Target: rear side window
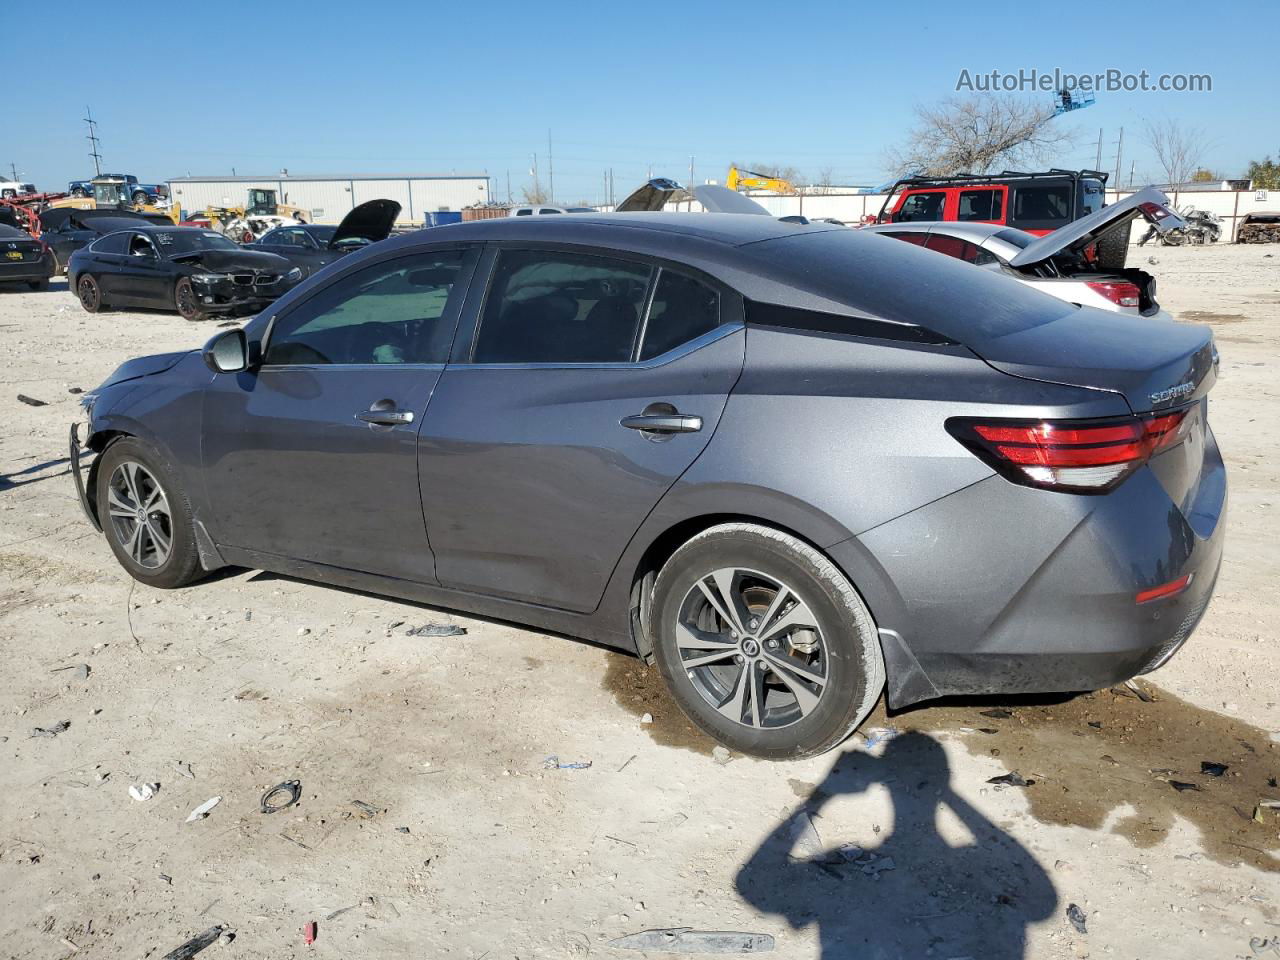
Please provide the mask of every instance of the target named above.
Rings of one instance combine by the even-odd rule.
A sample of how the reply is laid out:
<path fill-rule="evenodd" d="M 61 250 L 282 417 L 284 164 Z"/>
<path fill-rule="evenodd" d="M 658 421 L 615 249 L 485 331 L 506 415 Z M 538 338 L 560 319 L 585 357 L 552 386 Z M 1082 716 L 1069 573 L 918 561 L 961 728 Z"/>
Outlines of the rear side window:
<path fill-rule="evenodd" d="M 554 214 L 558 214 L 562 212 L 557 209 L 551 208 L 540 208 L 539 214 L 543 215 Z"/>
<path fill-rule="evenodd" d="M 272 330 L 264 363 L 271 365 L 444 363 L 454 330 L 447 318 L 453 316 L 462 290 L 456 282 L 463 266 L 462 251 L 430 252 L 381 262 L 337 281 L 296 306 L 277 321 Z"/>
<path fill-rule="evenodd" d="M 505 251 L 501 252 L 486 301 L 473 354 L 474 363 L 579 363 L 630 362 L 652 270 L 644 265 L 608 258 L 555 251 Z"/>
<path fill-rule="evenodd" d="M 719 295 L 716 290 L 698 281 L 664 269 L 660 273 L 644 331 L 640 360 L 649 360 L 715 329 L 719 323 Z"/>
<path fill-rule="evenodd" d="M 1072 191 L 1070 184 L 1059 185 L 1020 186 L 1015 188 L 1012 209 L 1011 225 L 1027 228 L 1052 229 L 1071 221 Z"/>
<path fill-rule="evenodd" d="M 925 193 L 914 193 L 907 196 L 899 212 L 894 219 L 900 222 L 943 220 L 944 192 L 927 192 Z"/>
<path fill-rule="evenodd" d="M 957 237 L 940 234 L 930 234 L 927 241 L 924 245 L 928 249 L 977 265 L 991 263 L 996 261 L 996 257 L 972 242 Z"/>
<path fill-rule="evenodd" d="M 95 253 L 114 254 L 124 254 L 127 250 L 127 246 L 130 235 L 126 232 L 118 232 L 104 237 L 92 244 L 91 248 Z"/>
<path fill-rule="evenodd" d="M 520 208 L 515 211 L 515 216 L 528 216 L 532 215 L 533 211 L 528 208 Z"/>
<path fill-rule="evenodd" d="M 923 245 L 928 237 L 928 233 L 923 231 L 913 231 L 909 232 L 885 232 L 883 235 L 916 245 Z"/>
<path fill-rule="evenodd" d="M 959 196 L 957 219 L 961 221 L 995 221 L 1001 219 L 1003 212 L 1002 191 L 989 189 L 960 191 Z"/>

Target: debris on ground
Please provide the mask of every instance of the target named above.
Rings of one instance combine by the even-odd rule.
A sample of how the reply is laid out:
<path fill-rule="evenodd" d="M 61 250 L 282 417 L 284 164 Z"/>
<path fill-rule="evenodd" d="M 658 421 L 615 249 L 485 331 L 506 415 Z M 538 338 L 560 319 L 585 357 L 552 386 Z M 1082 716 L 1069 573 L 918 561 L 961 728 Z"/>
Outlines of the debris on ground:
<path fill-rule="evenodd" d="M 806 812 L 802 811 L 793 816 L 790 832 L 790 855 L 793 859 L 802 860 L 807 860 L 820 856 L 822 852 L 822 842 L 810 815 Z"/>
<path fill-rule="evenodd" d="M 543 762 L 544 769 L 586 769 L 592 767 L 592 761 L 561 762 L 557 755 L 549 755 Z"/>
<path fill-rule="evenodd" d="M 1256 937 L 1250 938 L 1250 947 L 1254 956 L 1263 956 L 1266 954 L 1271 954 L 1280 957 L 1280 936 L 1268 938 Z"/>
<path fill-rule="evenodd" d="M 733 760 L 732 753 L 725 747 L 718 745 L 713 748 L 711 756 L 715 763 L 722 766 L 726 765 Z"/>
<path fill-rule="evenodd" d="M 23 394 L 18 394 L 17 397 L 18 401 L 33 407 L 41 407 L 47 405 L 47 402 L 30 397 Z"/>
<path fill-rule="evenodd" d="M 885 727 L 881 728 L 871 728 L 864 732 L 865 744 L 866 749 L 872 749 L 881 743 L 885 743 L 898 737 L 900 733 L 897 729 L 890 727 Z"/>
<path fill-rule="evenodd" d="M 84 392 L 83 388 L 77 387 L 72 387 L 68 389 L 68 393 L 75 395 L 81 394 Z"/>
<path fill-rule="evenodd" d="M 462 636 L 467 634 L 467 629 L 451 624 L 430 623 L 417 627 L 411 627 L 406 631 L 405 636 L 432 637 L 447 637 Z"/>
<path fill-rule="evenodd" d="M 30 737 L 53 738 L 70 728 L 70 721 L 64 720 L 52 725 L 49 727 L 36 727 L 32 729 Z"/>
<path fill-rule="evenodd" d="M 219 946 L 228 946 L 235 940 L 236 936 L 235 932 L 225 929 L 218 939 Z"/>
<path fill-rule="evenodd" d="M 647 712 L 642 715 L 640 719 L 640 723 L 644 725 L 652 724 L 654 722 L 653 715 Z"/>
<path fill-rule="evenodd" d="M 223 925 L 215 925 L 190 939 L 162 957 L 161 960 L 188 960 L 209 946 L 218 941 L 225 931 Z"/>
<path fill-rule="evenodd" d="M 1154 697 L 1133 679 L 1129 679 L 1124 682 L 1124 687 L 1129 690 L 1144 703 L 1150 703 L 1154 701 Z"/>
<path fill-rule="evenodd" d="M 1269 809 L 1275 810 L 1280 809 L 1280 801 L 1263 798 L 1255 806 L 1252 818 L 1257 823 L 1265 823 L 1263 811 Z"/>
<path fill-rule="evenodd" d="M 1027 779 L 1016 772 L 1011 772 L 1004 775 L 989 778 L 986 783 L 1002 786 L 1027 787 L 1034 785 L 1036 781 L 1033 779 Z"/>
<path fill-rule="evenodd" d="M 609 946 L 621 949 L 675 953 L 727 954 L 759 953 L 772 951 L 776 943 L 770 934 L 727 931 L 700 931 L 685 927 L 648 930 L 614 939 L 608 942 Z"/>
<path fill-rule="evenodd" d="M 80 664 L 76 665 L 71 665 L 54 669 L 52 672 L 57 673 L 71 671 L 73 679 L 80 680 L 86 680 L 91 672 L 90 667 L 86 664 Z"/>
<path fill-rule="evenodd" d="M 1074 903 L 1070 903 L 1066 910 L 1066 916 L 1069 921 L 1076 932 L 1082 935 L 1087 935 L 1086 916 L 1079 906 Z"/>
<path fill-rule="evenodd" d="M 191 811 L 185 822 L 190 823 L 206 818 L 221 800 L 221 796 L 215 796 L 207 800 Z"/>
<path fill-rule="evenodd" d="M 1200 787 L 1196 784 L 1188 782 L 1173 780 L 1168 780 L 1169 785 L 1179 792 L 1194 791 L 1199 791 Z"/>
<path fill-rule="evenodd" d="M 160 786 L 160 783 L 142 783 L 129 786 L 129 794 L 135 801 L 142 802 L 148 801 L 154 797 Z"/>
<path fill-rule="evenodd" d="M 314 944 L 317 938 L 318 930 L 316 921 L 308 921 L 303 928 L 303 935 L 304 943 L 308 945 Z"/>
<path fill-rule="evenodd" d="M 360 819 L 367 820 L 372 820 L 381 812 L 385 812 L 371 804 L 361 800 L 353 800 L 349 803 L 360 811 L 359 815 Z"/>
<path fill-rule="evenodd" d="M 1004 708 L 995 708 L 981 711 L 980 715 L 993 719 L 1008 719 L 1013 717 L 1012 711 Z"/>
<path fill-rule="evenodd" d="M 280 783 L 266 791 L 260 799 L 260 813 L 269 814 L 286 809 L 297 803 L 300 798 L 301 786 L 299 780 L 291 780 Z M 277 794 L 285 794 L 284 802 L 280 802 L 275 799 Z"/>
<path fill-rule="evenodd" d="M 1202 774 L 1214 777 L 1222 777 L 1229 768 L 1229 765 L 1225 764 L 1207 761 L 1202 761 L 1200 766 Z"/>
<path fill-rule="evenodd" d="M 404 834 L 410 834 L 411 832 L 410 828 L 406 826 L 401 826 L 396 828 L 396 832 Z"/>
<path fill-rule="evenodd" d="M 175 767 L 180 775 L 186 778 L 195 779 L 195 776 L 190 763 L 181 761 L 175 761 Z"/>

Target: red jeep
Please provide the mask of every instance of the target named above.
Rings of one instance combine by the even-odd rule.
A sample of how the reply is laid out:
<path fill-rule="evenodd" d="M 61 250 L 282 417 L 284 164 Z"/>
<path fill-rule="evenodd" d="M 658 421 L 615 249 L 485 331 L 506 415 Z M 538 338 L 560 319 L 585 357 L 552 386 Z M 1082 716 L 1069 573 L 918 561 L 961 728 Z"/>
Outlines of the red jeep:
<path fill-rule="evenodd" d="M 1043 235 L 1099 209 L 1104 205 L 1104 192 L 1108 174 L 1100 171 L 1054 169 L 1041 173 L 1004 172 L 990 175 L 960 175 L 948 177 L 907 177 L 896 182 L 888 194 L 876 222 L 883 223 L 925 221 L 962 221 L 1006 224 L 1037 235 Z"/>

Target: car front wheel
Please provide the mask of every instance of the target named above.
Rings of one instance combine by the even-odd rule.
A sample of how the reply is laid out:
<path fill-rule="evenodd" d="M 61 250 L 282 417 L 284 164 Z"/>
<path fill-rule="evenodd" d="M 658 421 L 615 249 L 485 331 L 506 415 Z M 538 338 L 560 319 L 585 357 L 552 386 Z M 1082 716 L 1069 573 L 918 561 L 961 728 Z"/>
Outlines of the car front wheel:
<path fill-rule="evenodd" d="M 198 321 L 206 318 L 201 309 L 190 280 L 184 276 L 177 281 L 174 294 L 176 311 L 187 321 Z"/>
<path fill-rule="evenodd" d="M 799 538 L 761 525 L 734 523 L 710 528 L 681 546 L 662 569 L 655 586 L 649 626 L 658 665 L 671 692 L 687 716 L 704 731 L 729 748 L 768 760 L 798 759 L 823 753 L 846 739 L 871 710 L 885 683 L 884 663 L 872 615 L 850 583 L 828 558 Z"/>
<path fill-rule="evenodd" d="M 136 580 L 158 588 L 176 588 L 191 582 L 199 575 L 198 551 L 195 541 L 191 509 L 173 474 L 158 454 L 142 441 L 130 437 L 117 440 L 105 450 L 97 467 L 97 493 L 98 515 L 111 548 L 120 563 Z"/>

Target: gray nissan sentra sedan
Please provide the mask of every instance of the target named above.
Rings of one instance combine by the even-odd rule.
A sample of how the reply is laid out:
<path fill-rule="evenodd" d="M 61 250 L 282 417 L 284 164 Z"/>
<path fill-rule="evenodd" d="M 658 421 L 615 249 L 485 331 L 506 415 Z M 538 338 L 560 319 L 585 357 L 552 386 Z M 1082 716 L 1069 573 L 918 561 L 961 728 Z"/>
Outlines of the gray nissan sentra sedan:
<path fill-rule="evenodd" d="M 811 756 L 841 743 L 884 691 L 893 707 L 943 695 L 1098 689 L 1162 665 L 1187 638 L 1208 604 L 1221 560 L 1227 480 L 1206 413 L 1218 359 L 1207 329 L 1079 307 L 907 243 L 837 227 L 735 215 L 655 213 L 496 220 L 431 229 L 373 245 L 317 273 L 243 328 L 221 331 L 202 350 L 140 358 L 122 365 L 84 402 L 88 422 L 72 427 L 73 471 L 88 515 L 132 577 L 156 587 L 180 587 L 223 565 L 245 566 L 425 602 L 591 639 L 655 659 L 674 697 L 693 721 L 726 746 L 768 759 Z"/>

